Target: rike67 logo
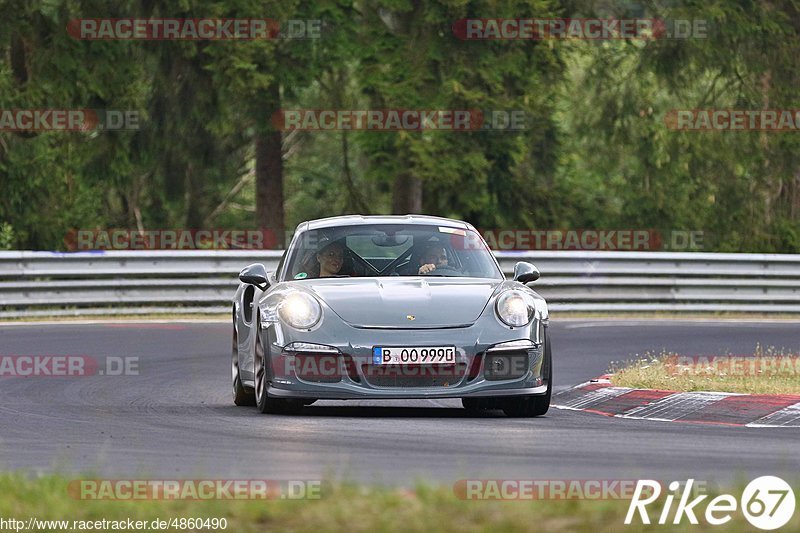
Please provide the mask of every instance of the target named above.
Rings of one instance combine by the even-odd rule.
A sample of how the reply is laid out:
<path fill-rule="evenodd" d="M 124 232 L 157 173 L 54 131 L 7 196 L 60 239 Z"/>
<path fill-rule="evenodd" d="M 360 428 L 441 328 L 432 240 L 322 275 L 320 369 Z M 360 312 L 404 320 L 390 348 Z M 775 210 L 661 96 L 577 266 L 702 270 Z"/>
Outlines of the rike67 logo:
<path fill-rule="evenodd" d="M 750 525 L 762 530 L 775 530 L 787 524 L 793 517 L 796 504 L 795 495 L 790 485 L 782 479 L 774 476 L 762 476 L 750 482 L 745 488 L 739 501 L 731 494 L 723 494 L 715 497 L 705 504 L 705 512 L 701 514 L 702 503 L 709 495 L 700 495 L 690 501 L 694 479 L 687 480 L 681 493 L 681 483 L 674 481 L 669 484 L 669 492 L 664 500 L 657 523 L 663 525 L 669 523 L 674 501 L 679 500 L 670 524 L 676 525 L 681 524 L 684 518 L 692 524 L 699 524 L 698 515 L 702 516 L 709 525 L 723 525 L 730 521 L 739 507 Z M 647 506 L 656 502 L 661 498 L 662 488 L 659 482 L 651 480 L 638 480 L 624 523 L 629 526 L 637 513 L 642 524 L 651 524 L 651 518 Z"/>

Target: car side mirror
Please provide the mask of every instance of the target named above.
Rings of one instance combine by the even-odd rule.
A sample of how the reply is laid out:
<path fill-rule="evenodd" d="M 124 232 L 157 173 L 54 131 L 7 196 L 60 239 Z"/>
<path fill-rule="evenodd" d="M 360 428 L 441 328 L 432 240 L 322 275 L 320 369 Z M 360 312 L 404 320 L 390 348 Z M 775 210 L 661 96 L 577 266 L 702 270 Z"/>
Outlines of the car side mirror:
<path fill-rule="evenodd" d="M 536 266 L 527 262 L 518 262 L 515 264 L 514 271 L 513 280 L 524 284 L 538 280 L 540 276 L 540 273 Z"/>
<path fill-rule="evenodd" d="M 265 291 L 269 286 L 269 276 L 264 265 L 260 263 L 255 263 L 246 267 L 240 272 L 239 277 L 240 281 L 246 284 L 254 285 Z"/>

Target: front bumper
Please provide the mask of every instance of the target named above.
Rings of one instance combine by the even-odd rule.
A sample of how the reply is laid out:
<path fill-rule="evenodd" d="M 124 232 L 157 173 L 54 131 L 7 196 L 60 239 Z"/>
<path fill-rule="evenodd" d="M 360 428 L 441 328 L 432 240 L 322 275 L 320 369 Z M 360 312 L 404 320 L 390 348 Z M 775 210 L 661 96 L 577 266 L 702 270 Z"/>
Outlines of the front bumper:
<path fill-rule="evenodd" d="M 473 397 L 498 397 L 536 395 L 544 395 L 547 391 L 547 384 L 537 387 L 490 390 L 486 388 L 471 390 L 465 389 L 444 391 L 435 390 L 425 391 L 421 389 L 409 389 L 392 391 L 386 390 L 369 390 L 346 387 L 332 388 L 317 386 L 311 389 L 281 388 L 271 385 L 268 389 L 268 396 L 276 398 L 293 399 L 324 399 L 337 400 L 360 399 L 439 399 Z"/>
<path fill-rule="evenodd" d="M 348 339 L 347 343 L 334 341 L 323 329 L 312 332 L 288 332 L 278 323 L 265 324 L 262 337 L 270 372 L 268 396 L 278 398 L 315 399 L 407 399 L 522 396 L 547 394 L 548 384 L 543 378 L 545 324 L 535 321 L 527 327 L 512 329 L 498 325 L 481 326 L 478 322 L 472 326 L 460 328 L 407 330 L 393 329 L 363 329 L 345 325 L 337 328 L 336 337 Z M 452 365 L 374 365 L 372 359 L 374 346 L 455 346 L 456 362 Z M 308 343 L 324 346 L 324 351 Z"/>

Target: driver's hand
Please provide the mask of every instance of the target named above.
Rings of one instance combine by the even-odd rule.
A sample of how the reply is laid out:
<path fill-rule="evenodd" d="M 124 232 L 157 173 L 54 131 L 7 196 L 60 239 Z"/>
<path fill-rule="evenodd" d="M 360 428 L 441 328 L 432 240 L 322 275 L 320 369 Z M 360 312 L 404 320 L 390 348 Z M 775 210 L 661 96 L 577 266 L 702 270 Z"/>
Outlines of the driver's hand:
<path fill-rule="evenodd" d="M 422 275 L 427 274 L 434 271 L 437 267 L 433 264 L 425 264 L 420 267 L 418 271 L 418 274 Z"/>

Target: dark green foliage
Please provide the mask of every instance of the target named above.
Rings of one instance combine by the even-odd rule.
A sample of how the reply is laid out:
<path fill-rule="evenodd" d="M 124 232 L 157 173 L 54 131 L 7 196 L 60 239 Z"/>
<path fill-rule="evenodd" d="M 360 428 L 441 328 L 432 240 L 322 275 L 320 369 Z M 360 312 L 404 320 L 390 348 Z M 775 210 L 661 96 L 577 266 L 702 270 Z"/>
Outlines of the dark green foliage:
<path fill-rule="evenodd" d="M 414 182 L 421 188 L 421 212 L 466 219 L 481 228 L 644 228 L 706 231 L 706 250 L 800 253 L 800 133 L 716 132 L 676 132 L 665 127 L 664 116 L 672 109 L 715 108 L 764 109 L 798 108 L 800 7 L 792 0 L 765 3 L 742 0 L 617 2 L 529 0 L 440 0 L 324 1 L 186 0 L 170 3 L 135 0 L 108 3 L 91 0 L 0 0 L 0 109 L 45 108 L 135 109 L 141 115 L 139 131 L 0 133 L 0 248 L 64 249 L 64 237 L 72 228 L 254 228 L 255 224 L 255 137 L 270 131 L 274 109 L 464 109 L 525 111 L 527 129 L 521 131 L 429 132 L 296 132 L 283 135 L 285 224 L 290 229 L 301 220 L 346 213 L 384 214 L 408 203 L 398 201 Z M 67 22 L 80 17 L 246 17 L 324 20 L 322 38 L 257 41 L 79 41 L 66 34 Z M 708 38 L 644 41 L 461 41 L 452 34 L 452 23 L 466 17 L 651 17 L 708 21 Z M 279 86 L 279 100 L 270 89 Z"/>

